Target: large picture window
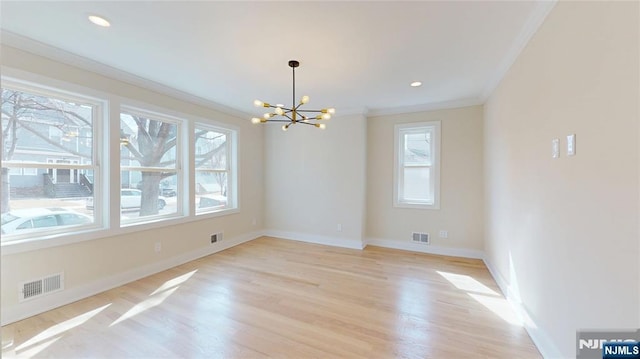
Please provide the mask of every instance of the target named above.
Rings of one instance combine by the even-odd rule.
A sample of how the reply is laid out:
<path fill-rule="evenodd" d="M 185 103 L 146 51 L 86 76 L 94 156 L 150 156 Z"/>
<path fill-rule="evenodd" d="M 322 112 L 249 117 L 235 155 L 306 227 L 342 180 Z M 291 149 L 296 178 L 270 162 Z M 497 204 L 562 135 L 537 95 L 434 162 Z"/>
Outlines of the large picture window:
<path fill-rule="evenodd" d="M 402 124 L 395 126 L 395 163 L 394 186 L 394 205 L 398 207 L 439 209 L 440 147 L 440 122 L 425 122 L 423 123 Z"/>
<path fill-rule="evenodd" d="M 202 124 L 196 124 L 194 136 L 195 188 L 196 213 L 200 214 L 235 208 L 235 176 L 234 172 L 235 164 L 235 131 L 213 127 Z"/>
<path fill-rule="evenodd" d="M 77 95 L 17 82 L 3 81 L 2 96 L 2 183 L 1 191 L 2 233 L 2 243 L 68 232 L 98 226 L 100 216 L 85 207 L 86 200 L 98 201 L 94 178 L 99 177 L 100 169 L 95 157 L 100 151 L 94 138 L 95 131 L 100 125 L 104 102 Z"/>
<path fill-rule="evenodd" d="M 182 181 L 180 137 L 180 120 L 132 109 L 124 109 L 120 116 L 121 180 L 120 193 L 121 223 L 125 224 L 171 217 L 181 213 L 181 207 L 178 200 L 182 195 L 179 185 Z"/>
<path fill-rule="evenodd" d="M 2 78 L 1 204 L 1 246 L 7 250 L 18 252 L 48 247 L 202 219 L 202 215 L 224 215 L 238 211 L 237 160 L 238 129 L 230 125 L 214 124 L 150 105 L 121 106 L 128 100 L 94 90 L 35 75 L 24 74 L 25 78 Z M 119 158 L 114 161 L 110 155 L 119 153 Z M 121 216 L 110 216 L 119 211 Z"/>

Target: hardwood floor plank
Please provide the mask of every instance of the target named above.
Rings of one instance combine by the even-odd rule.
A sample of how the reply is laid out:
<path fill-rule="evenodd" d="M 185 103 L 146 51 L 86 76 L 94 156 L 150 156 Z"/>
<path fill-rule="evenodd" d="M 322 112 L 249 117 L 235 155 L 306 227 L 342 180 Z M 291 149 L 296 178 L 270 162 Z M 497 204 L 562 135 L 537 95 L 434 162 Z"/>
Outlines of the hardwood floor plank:
<path fill-rule="evenodd" d="M 431 255 L 374 247 L 359 251 L 264 237 L 188 263 L 2 328 L 4 357 L 85 358 L 268 358 L 452 358 L 475 357 L 498 358 L 540 358 L 539 354 L 521 324 L 503 313 L 508 306 L 482 261 Z"/>

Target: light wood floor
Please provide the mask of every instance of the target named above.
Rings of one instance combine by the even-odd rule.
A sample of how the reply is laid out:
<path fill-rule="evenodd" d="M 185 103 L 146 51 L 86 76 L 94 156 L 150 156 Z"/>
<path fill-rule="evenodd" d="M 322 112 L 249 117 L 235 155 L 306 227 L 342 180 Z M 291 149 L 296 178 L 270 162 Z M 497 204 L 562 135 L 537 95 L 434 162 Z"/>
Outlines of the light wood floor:
<path fill-rule="evenodd" d="M 428 255 L 373 247 L 360 251 L 268 238 L 261 238 L 2 328 L 3 357 L 112 358 L 140 357 L 149 358 L 415 358 L 540 358 L 539 354 L 522 326 L 507 311 L 508 305 L 481 261 Z"/>

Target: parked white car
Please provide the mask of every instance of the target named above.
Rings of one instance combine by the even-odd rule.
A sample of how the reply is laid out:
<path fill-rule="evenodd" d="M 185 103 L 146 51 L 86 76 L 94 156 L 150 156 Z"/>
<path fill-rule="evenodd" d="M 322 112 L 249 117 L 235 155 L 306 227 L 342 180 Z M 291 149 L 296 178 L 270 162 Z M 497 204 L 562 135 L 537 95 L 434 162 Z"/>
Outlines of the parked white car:
<path fill-rule="evenodd" d="M 1 215 L 1 234 L 22 233 L 48 227 L 57 227 L 79 225 L 94 223 L 92 217 L 63 208 L 32 208 L 26 209 L 14 210 Z"/>
<path fill-rule="evenodd" d="M 141 198 L 142 192 L 137 189 L 121 189 L 121 209 L 139 209 L 141 206 Z M 158 202 L 158 209 L 163 209 L 166 205 L 167 202 L 165 197 L 159 195 Z M 88 197 L 86 203 L 86 209 L 94 209 L 93 197 Z"/>

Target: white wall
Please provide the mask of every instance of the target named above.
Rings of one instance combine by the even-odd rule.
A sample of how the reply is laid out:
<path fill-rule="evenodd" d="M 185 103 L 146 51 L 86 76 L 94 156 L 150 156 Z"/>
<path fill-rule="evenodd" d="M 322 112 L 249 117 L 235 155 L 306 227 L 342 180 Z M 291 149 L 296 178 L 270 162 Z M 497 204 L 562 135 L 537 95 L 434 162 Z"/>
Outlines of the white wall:
<path fill-rule="evenodd" d="M 239 213 L 208 219 L 110 237 L 85 241 L 79 243 L 14 254 L 2 253 L 1 262 L 1 298 L 3 323 L 44 308 L 49 308 L 94 292 L 104 290 L 109 286 L 123 283 L 193 258 L 217 251 L 229 245 L 254 238 L 263 229 L 263 130 L 259 127 L 252 126 L 248 120 L 224 114 L 206 107 L 196 105 L 87 71 L 9 47 L 2 46 L 2 64 L 4 69 L 11 68 L 112 94 L 169 110 L 233 125 L 239 128 Z M 21 282 L 60 272 L 65 271 L 65 291 L 54 294 L 18 305 L 18 286 Z M 223 243 L 212 246 L 209 242 L 210 233 L 224 231 Z M 162 241 L 162 251 L 156 254 L 153 249 L 156 241 Z M 252 226 L 254 217 L 257 222 Z"/>
<path fill-rule="evenodd" d="M 368 243 L 398 248 L 426 251 L 445 254 L 480 257 L 483 246 L 483 142 L 483 134 L 482 105 L 462 108 L 374 117 L 368 119 L 367 184 L 367 211 L 366 234 Z M 441 157 L 440 210 L 397 208 L 393 206 L 394 125 L 398 124 L 441 120 Z M 412 232 L 430 232 L 432 242 L 432 246 L 422 246 L 411 243 Z M 438 238 L 439 230 L 448 230 L 448 239 Z"/>
<path fill-rule="evenodd" d="M 575 338 L 577 329 L 615 329 L 640 327 L 640 269 L 638 265 L 639 243 L 639 147 L 638 132 L 639 110 L 639 15 L 638 2 L 559 2 L 519 57 L 485 105 L 485 129 L 486 219 L 485 246 L 488 262 L 497 278 L 530 315 L 536 326 L 530 329 L 542 352 L 549 356 L 574 357 L 576 347 Z M 569 133 L 577 136 L 577 155 L 566 157 L 566 137 Z M 562 146 L 561 158 L 551 158 L 551 140 L 560 137 Z"/>
<path fill-rule="evenodd" d="M 366 182 L 365 176 L 366 156 L 366 119 L 360 115 L 347 116 L 338 114 L 327 123 L 327 128 L 323 130 L 309 126 L 297 125 L 284 132 L 276 125 L 267 124 L 265 140 L 265 163 L 266 171 L 265 194 L 265 224 L 269 234 L 287 238 L 357 248 L 362 248 L 363 231 L 365 211 L 364 207 Z M 338 224 L 343 228 L 338 231 Z"/>

